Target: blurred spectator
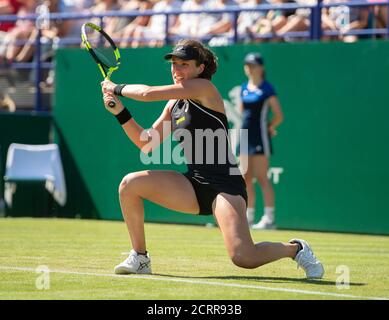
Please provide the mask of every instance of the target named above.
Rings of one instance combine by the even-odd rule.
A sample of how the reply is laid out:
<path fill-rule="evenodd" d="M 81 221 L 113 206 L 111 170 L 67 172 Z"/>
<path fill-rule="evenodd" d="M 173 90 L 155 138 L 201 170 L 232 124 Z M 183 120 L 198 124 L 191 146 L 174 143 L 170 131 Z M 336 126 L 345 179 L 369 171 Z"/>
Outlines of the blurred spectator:
<path fill-rule="evenodd" d="M 285 25 L 277 31 L 276 30 L 277 37 L 283 38 L 285 40 L 296 40 L 295 36 L 291 38 L 292 37 L 285 38 L 286 34 L 292 32 L 297 32 L 308 31 L 310 27 L 311 12 L 311 8 L 297 8 L 293 14 L 289 16 Z M 317 5 L 317 0 L 293 0 L 297 3 L 301 5 Z M 304 38 L 299 38 L 302 39 Z"/>
<path fill-rule="evenodd" d="M 74 44 L 78 43 L 81 25 L 86 20 L 82 19 L 66 19 L 62 20 L 48 20 L 40 26 L 42 34 L 41 35 L 42 53 L 44 56 L 52 54 L 52 51 L 62 46 L 61 39 L 65 38 L 72 39 Z M 36 40 L 38 33 L 37 27 L 34 22 L 30 21 L 28 25 L 29 27 L 25 34 L 29 34 L 28 38 L 22 40 L 27 40 L 27 42 L 18 46 L 19 50 L 17 54 L 8 52 L 11 50 L 9 44 L 7 59 L 11 59 L 11 53 L 13 56 L 12 60 L 16 62 L 26 62 L 31 61 L 34 53 Z M 35 6 L 33 11 L 32 8 L 30 14 L 41 7 L 45 7 L 47 13 L 52 12 L 67 13 L 71 12 L 74 13 L 83 11 L 84 0 L 44 0 L 40 6 Z M 30 1 L 34 1 L 36 5 L 38 1 L 32 0 L 27 0 Z M 47 61 L 47 58 L 42 59 Z"/>
<path fill-rule="evenodd" d="M 265 18 L 259 19 L 255 25 L 251 27 L 248 31 L 251 32 L 253 39 L 257 39 L 254 41 L 264 41 L 273 38 L 287 23 L 289 17 L 294 15 L 297 9 L 274 9 L 268 11 Z M 277 4 L 294 3 L 294 0 L 271 0 L 270 4 L 276 5 Z"/>
<path fill-rule="evenodd" d="M 115 39 L 121 39 L 119 47 L 130 47 L 134 36 L 135 29 L 140 26 L 145 27 L 149 22 L 151 16 L 139 16 L 141 15 L 131 18 L 128 23 L 125 24 L 123 18 L 118 19 L 114 20 L 113 18 L 111 25 L 108 24 L 106 29 L 107 33 L 111 34 Z M 131 1 L 125 4 L 121 9 L 123 11 L 134 11 L 141 12 L 147 10 L 151 10 L 153 6 L 153 2 L 149 0 L 140 0 L 136 1 Z"/>
<path fill-rule="evenodd" d="M 311 22 L 311 8 L 298 8 L 293 15 L 289 16 L 286 24 L 277 32 L 276 31 L 277 36 L 286 40 L 296 40 L 296 37 L 291 37 L 286 34 L 293 32 L 298 32 L 309 31 Z M 334 30 L 336 29 L 335 25 L 326 13 L 328 10 L 323 8 L 322 19 L 322 26 L 321 24 L 322 31 L 329 30 Z M 318 0 L 294 0 L 298 3 L 302 5 L 316 5 Z M 327 39 L 324 35 L 321 39 Z M 297 38 L 302 40 L 305 38 L 301 37 Z"/>
<path fill-rule="evenodd" d="M 88 11 L 93 14 L 103 14 L 109 11 L 117 11 L 121 9 L 120 5 L 119 0 L 96 0 L 95 5 L 91 7 Z M 107 31 L 109 30 L 109 26 L 115 21 L 114 17 L 104 17 L 103 20 L 104 25 L 104 29 Z M 92 18 L 91 22 L 97 25 L 101 25 L 101 21 L 100 18 Z"/>
<path fill-rule="evenodd" d="M 0 15 L 16 15 L 19 10 L 21 6 L 21 3 L 17 0 L 0 0 Z M 10 30 L 15 26 L 15 22 L 13 21 L 9 21 L 11 22 L 0 22 L 0 33 L 4 32 L 8 32 Z M 0 41 L 1 39 L 1 33 L 0 35 Z"/>
<path fill-rule="evenodd" d="M 231 13 L 208 13 L 203 16 L 203 21 L 201 22 L 198 36 L 203 38 L 210 37 L 209 44 L 211 46 L 217 46 L 231 44 L 230 38 L 231 38 L 233 31 L 234 15 Z M 233 0 L 209 0 L 206 5 L 206 9 L 211 10 L 216 10 L 227 9 L 238 4 Z"/>
<path fill-rule="evenodd" d="M 211 39 L 210 46 L 213 42 L 219 44 L 225 44 L 227 37 L 231 35 L 233 24 L 233 14 L 227 13 L 209 13 L 203 12 L 198 14 L 184 13 L 179 15 L 176 25 L 172 28 L 171 33 L 181 37 L 187 37 L 207 39 Z M 206 1 L 202 0 L 185 0 L 182 6 L 182 11 L 196 11 L 200 10 L 223 9 L 236 4 L 235 0 L 210 0 Z"/>
<path fill-rule="evenodd" d="M 74 40 L 73 45 L 78 45 L 80 36 L 80 31 L 82 24 L 86 22 L 86 19 L 65 19 L 56 21 L 51 25 L 51 29 L 53 32 L 54 44 L 54 48 L 60 47 L 65 44 L 61 41 L 64 38 L 71 38 Z M 55 7 L 57 12 L 62 13 L 88 13 L 91 4 L 93 3 L 92 0 L 50 0 L 58 3 L 56 4 L 52 3 L 52 9 L 49 10 L 54 13 Z"/>
<path fill-rule="evenodd" d="M 56 49 L 66 46 L 78 46 L 80 41 L 80 30 L 83 23 L 86 22 L 86 19 L 65 19 L 61 20 L 50 21 L 50 28 L 42 31 L 42 60 L 46 61 L 52 58 Z M 49 7 L 49 12 L 68 13 L 80 13 L 84 12 L 87 13 L 94 0 L 46 0 L 46 3 Z M 50 69 L 46 79 L 42 84 L 43 86 L 50 87 L 54 84 L 54 70 Z"/>
<path fill-rule="evenodd" d="M 251 34 L 253 33 L 251 29 L 260 19 L 264 19 L 266 16 L 266 11 L 244 11 L 239 14 L 238 20 L 238 24 L 237 28 L 239 38 L 245 40 L 243 41 L 248 41 L 252 40 Z M 242 0 L 238 2 L 240 7 L 246 9 L 252 8 L 262 4 L 269 4 L 267 0 L 254 0 L 242 1 Z"/>
<path fill-rule="evenodd" d="M 201 13 L 199 14 L 183 13 L 178 16 L 177 22 L 171 30 L 170 29 L 171 34 L 176 35 L 182 37 L 189 37 L 194 38 L 198 36 L 200 27 L 200 21 L 205 14 Z M 191 11 L 204 10 L 206 7 L 206 0 L 184 0 L 182 7 L 181 6 L 182 11 Z"/>
<path fill-rule="evenodd" d="M 44 42 L 43 38 L 50 37 L 53 31 L 49 28 L 52 26 L 52 21 L 46 20 L 47 21 L 40 20 L 39 23 L 35 22 L 28 40 L 27 42 L 23 44 L 21 49 L 15 59 L 15 62 L 26 62 L 31 61 L 34 53 L 36 41 L 38 34 L 38 24 L 42 31 L 42 37 L 41 42 Z M 57 0 L 45 0 L 41 5 L 37 5 L 35 9 L 40 14 L 52 12 L 57 12 Z M 42 7 L 44 7 L 42 11 Z"/>
<path fill-rule="evenodd" d="M 166 16 L 162 14 L 156 14 L 151 16 L 149 22 L 146 26 L 137 26 L 134 31 L 133 35 L 134 39 L 130 47 L 136 48 L 142 46 L 147 45 L 151 47 L 162 46 L 164 42 L 165 35 L 166 21 Z M 157 2 L 152 9 L 156 12 L 168 12 L 172 10 L 181 10 L 182 1 L 172 0 L 162 0 Z M 173 26 L 176 23 L 177 15 L 169 15 L 169 28 Z"/>
<path fill-rule="evenodd" d="M 382 5 L 378 6 L 374 6 L 374 10 L 375 26 L 377 28 L 387 28 L 388 24 L 388 5 Z M 386 0 L 382 0 L 382 2 L 386 2 Z"/>
<path fill-rule="evenodd" d="M 346 6 L 335 6 L 329 8 L 328 13 L 328 18 L 327 20 L 332 22 L 332 29 L 341 32 L 337 38 L 345 42 L 355 42 L 359 36 L 355 35 L 347 35 L 347 32 L 351 30 L 364 29 L 368 27 L 369 17 L 369 11 L 368 7 L 358 7 L 354 6 L 350 7 Z M 348 2 L 359 1 L 357 0 L 324 0 L 324 3 L 331 3 Z"/>
<path fill-rule="evenodd" d="M 0 46 L 0 59 L 5 60 L 9 63 L 11 62 L 18 61 L 25 62 L 24 57 L 18 56 L 23 47 L 25 42 L 30 39 L 33 34 L 35 27 L 34 21 L 20 19 L 16 22 L 14 27 L 7 32 Z M 20 17 L 35 13 L 35 11 L 37 4 L 37 0 L 20 0 L 21 6 L 17 13 Z"/>
<path fill-rule="evenodd" d="M 105 30 L 113 37 L 111 38 L 116 38 L 121 35 L 121 31 L 135 19 L 138 17 L 134 16 L 123 16 L 121 17 L 112 17 L 109 24 L 105 24 Z M 123 12 L 134 12 L 140 10 L 140 8 L 142 1 L 140 0 L 123 0 L 119 3 L 120 5 L 120 11 Z"/>

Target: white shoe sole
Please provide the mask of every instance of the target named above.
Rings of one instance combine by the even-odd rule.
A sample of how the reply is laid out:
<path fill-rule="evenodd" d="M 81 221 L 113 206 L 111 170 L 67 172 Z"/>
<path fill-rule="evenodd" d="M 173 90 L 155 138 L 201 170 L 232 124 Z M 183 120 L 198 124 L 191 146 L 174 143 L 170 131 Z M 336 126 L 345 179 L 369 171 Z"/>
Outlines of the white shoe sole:
<path fill-rule="evenodd" d="M 325 271 L 323 265 L 321 263 L 320 261 L 320 263 L 322 267 L 321 273 L 320 275 L 308 276 L 307 274 L 307 279 L 322 279 L 324 275 Z"/>
<path fill-rule="evenodd" d="M 114 269 L 114 273 L 117 274 L 123 275 L 128 274 L 151 274 L 151 270 L 147 269 L 142 270 L 138 271 L 135 272 L 124 267 L 118 267 Z"/>

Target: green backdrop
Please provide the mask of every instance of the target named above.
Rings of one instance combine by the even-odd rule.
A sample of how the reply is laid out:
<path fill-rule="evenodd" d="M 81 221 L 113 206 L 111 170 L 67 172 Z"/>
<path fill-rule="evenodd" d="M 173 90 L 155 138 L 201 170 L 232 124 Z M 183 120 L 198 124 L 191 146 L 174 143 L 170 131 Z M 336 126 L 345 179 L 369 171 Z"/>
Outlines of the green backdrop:
<path fill-rule="evenodd" d="M 245 54 L 252 51 L 260 51 L 264 57 L 267 78 L 276 88 L 285 116 L 285 121 L 279 129 L 279 134 L 273 141 L 275 152 L 271 160 L 271 166 L 283 170 L 275 186 L 277 224 L 280 228 L 389 234 L 389 172 L 388 129 L 387 120 L 389 116 L 389 41 L 361 41 L 353 44 L 335 43 L 309 43 L 242 45 L 214 48 L 219 58 L 219 69 L 213 80 L 229 107 L 230 120 L 232 125 L 237 86 L 245 80 L 242 63 Z M 85 51 L 74 49 L 65 49 L 57 51 L 56 62 L 56 90 L 54 116 L 58 139 L 63 150 L 67 150 L 63 160 L 71 180 L 74 174 L 73 192 L 78 196 L 69 197 L 69 210 L 84 208 L 82 215 L 98 217 L 104 219 L 122 219 L 119 206 L 117 190 L 122 177 L 129 172 L 147 169 L 176 169 L 183 172 L 186 166 L 164 165 L 142 165 L 137 148 L 129 141 L 116 121 L 102 106 L 100 83 L 100 74 L 95 64 Z M 163 55 L 171 48 L 122 49 L 122 66 L 111 78 L 118 83 L 141 83 L 156 85 L 171 83 L 170 66 L 163 59 Z M 151 221 L 189 223 L 205 223 L 214 221 L 212 217 L 198 217 L 172 212 L 147 202 L 146 209 L 146 220 Z M 124 100 L 139 124 L 148 128 L 162 111 L 165 102 L 146 103 Z M 257 187 L 257 218 L 261 216 L 262 204 L 260 191 Z"/>

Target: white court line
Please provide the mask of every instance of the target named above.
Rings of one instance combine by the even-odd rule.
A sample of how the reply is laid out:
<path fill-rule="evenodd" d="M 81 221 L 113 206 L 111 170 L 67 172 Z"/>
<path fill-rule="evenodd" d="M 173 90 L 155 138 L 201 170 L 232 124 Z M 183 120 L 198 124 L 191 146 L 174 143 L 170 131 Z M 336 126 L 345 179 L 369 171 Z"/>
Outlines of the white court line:
<path fill-rule="evenodd" d="M 305 290 L 282 288 L 269 287 L 265 286 L 239 284 L 209 281 L 199 280 L 179 279 L 167 277 L 156 277 L 148 275 L 122 275 L 98 273 L 69 271 L 63 270 L 50 270 L 50 273 L 55 273 L 75 275 L 80 275 L 104 277 L 109 277 L 130 279 L 138 279 L 158 281 L 174 282 L 195 284 L 225 287 L 229 287 L 273 291 L 321 296 L 326 296 L 342 298 L 348 298 L 362 300 L 360 299 L 375 300 L 389 300 L 389 297 L 379 297 L 359 296 L 347 294 L 342 294 L 327 292 Z M 8 270 L 32 272 L 36 272 L 35 268 L 22 267 L 0 266 L 0 270 Z"/>

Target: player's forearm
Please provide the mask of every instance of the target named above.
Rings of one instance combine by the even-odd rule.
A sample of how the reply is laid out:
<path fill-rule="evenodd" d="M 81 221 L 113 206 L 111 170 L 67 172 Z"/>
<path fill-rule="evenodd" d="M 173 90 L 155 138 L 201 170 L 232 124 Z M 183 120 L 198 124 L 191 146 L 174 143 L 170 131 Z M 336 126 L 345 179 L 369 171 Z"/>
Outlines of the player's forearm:
<path fill-rule="evenodd" d="M 176 84 L 157 86 L 137 85 L 125 85 L 123 84 L 115 86 L 113 93 L 117 95 L 133 99 L 139 101 L 147 102 L 168 100 L 175 99 L 182 99 L 193 98 L 195 92 L 199 95 L 204 93 L 199 83 L 192 83 L 195 81 L 188 81 L 184 84 Z M 203 79 L 197 79 L 199 80 L 209 81 Z"/>
<path fill-rule="evenodd" d="M 140 149 L 144 152 L 147 153 L 151 151 L 151 149 L 147 148 L 146 147 L 149 143 L 149 139 L 146 129 L 142 128 L 133 118 L 128 121 L 122 125 L 122 127 L 126 134 L 129 139 Z"/>
<path fill-rule="evenodd" d="M 283 121 L 283 116 L 282 114 L 278 114 L 274 116 L 269 122 L 269 126 L 273 128 L 275 128 L 279 126 Z"/>
<path fill-rule="evenodd" d="M 160 100 L 158 96 L 152 91 L 152 87 L 146 85 L 140 84 L 136 84 L 128 85 L 130 84 L 126 85 L 125 85 L 121 91 L 121 95 L 128 98 L 139 101 L 155 101 Z"/>

